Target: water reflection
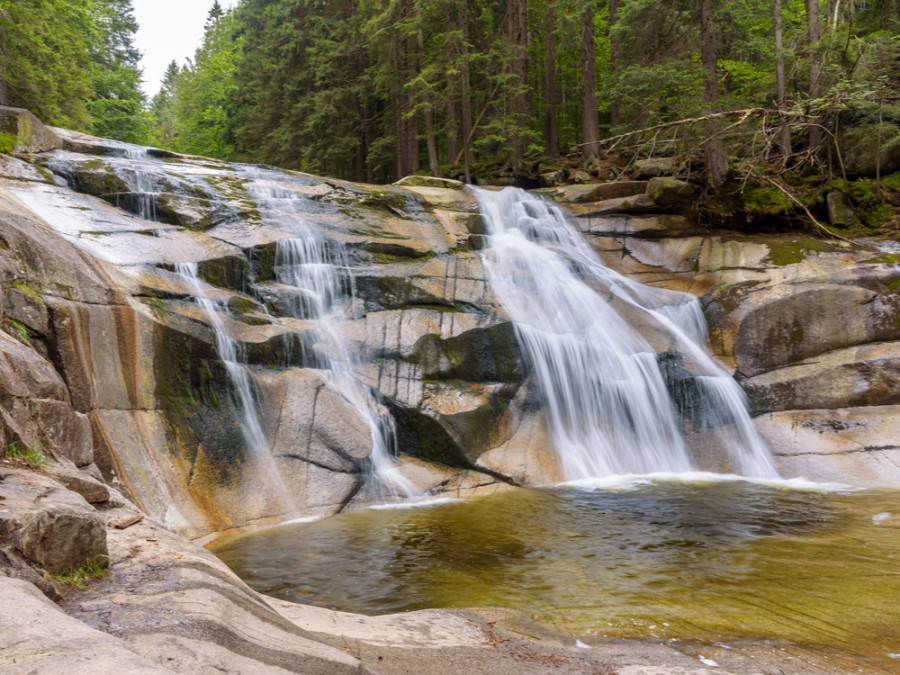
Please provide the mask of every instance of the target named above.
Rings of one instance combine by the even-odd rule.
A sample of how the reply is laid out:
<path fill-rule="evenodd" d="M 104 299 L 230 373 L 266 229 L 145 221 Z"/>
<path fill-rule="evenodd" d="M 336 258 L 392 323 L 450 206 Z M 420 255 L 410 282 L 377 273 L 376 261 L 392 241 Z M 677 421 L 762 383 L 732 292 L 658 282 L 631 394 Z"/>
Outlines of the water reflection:
<path fill-rule="evenodd" d="M 362 511 L 302 525 L 284 527 L 239 540 L 216 552 L 255 589 L 286 599 L 363 613 L 383 613 L 432 607 L 500 606 L 523 611 L 538 621 L 583 638 L 602 636 L 711 639 L 776 638 L 877 656 L 900 652 L 896 639 L 900 623 L 900 496 L 896 493 L 826 493 L 739 482 L 702 484 L 665 481 L 626 490 L 588 490 L 571 487 L 503 493 L 486 498 L 411 509 Z"/>

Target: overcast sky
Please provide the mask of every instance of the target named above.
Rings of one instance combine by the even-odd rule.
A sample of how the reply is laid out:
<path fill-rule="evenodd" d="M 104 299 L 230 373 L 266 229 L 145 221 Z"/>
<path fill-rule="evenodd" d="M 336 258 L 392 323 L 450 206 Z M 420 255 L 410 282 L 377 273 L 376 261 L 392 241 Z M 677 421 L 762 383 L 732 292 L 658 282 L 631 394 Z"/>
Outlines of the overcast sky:
<path fill-rule="evenodd" d="M 184 64 L 186 58 L 192 57 L 202 40 L 204 22 L 214 0 L 132 0 L 135 17 L 139 25 L 135 40 L 135 46 L 143 55 L 144 90 L 151 97 L 158 91 L 165 69 L 174 58 L 180 66 Z M 237 0 L 220 0 L 221 7 L 228 9 L 237 4 Z"/>

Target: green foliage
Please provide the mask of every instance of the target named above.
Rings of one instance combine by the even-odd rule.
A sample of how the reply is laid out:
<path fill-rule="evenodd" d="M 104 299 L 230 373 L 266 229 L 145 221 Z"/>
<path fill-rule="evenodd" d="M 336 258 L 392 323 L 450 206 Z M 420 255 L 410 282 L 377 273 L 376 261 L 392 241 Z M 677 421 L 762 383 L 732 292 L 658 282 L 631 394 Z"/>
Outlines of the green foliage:
<path fill-rule="evenodd" d="M 85 564 L 75 569 L 66 569 L 56 574 L 49 575 L 55 580 L 60 583 L 73 586 L 80 589 L 84 589 L 89 581 L 96 579 L 101 579 L 106 577 L 109 573 L 109 560 L 108 556 L 99 556 L 85 562 Z"/>
<path fill-rule="evenodd" d="M 9 153 L 13 151 L 18 143 L 18 137 L 16 134 L 8 133 L 0 133 L 0 153 Z"/>
<path fill-rule="evenodd" d="M 132 38 L 137 26 L 133 18 L 130 0 L 4 0 L 0 6 L 0 99 L 6 98 L 9 105 L 28 109 L 47 124 L 88 131 L 102 136 L 137 142 L 144 141 L 148 127 L 144 97 L 140 89 L 139 53 L 132 47 Z"/>
<path fill-rule="evenodd" d="M 18 336 L 21 341 L 30 346 L 31 344 L 30 335 L 26 326 L 17 320 L 7 317 L 5 321 L 9 329 L 10 329 Z"/>
<path fill-rule="evenodd" d="M 5 448 L 4 455 L 5 459 L 22 460 L 31 468 L 37 470 L 41 470 L 46 467 L 48 460 L 43 451 L 39 448 L 34 448 L 27 446 L 21 446 L 16 443 L 12 443 Z"/>
<path fill-rule="evenodd" d="M 794 205 L 783 192 L 772 186 L 765 184 L 748 186 L 742 193 L 744 206 L 747 212 L 758 215 L 777 215 L 793 211 Z"/>

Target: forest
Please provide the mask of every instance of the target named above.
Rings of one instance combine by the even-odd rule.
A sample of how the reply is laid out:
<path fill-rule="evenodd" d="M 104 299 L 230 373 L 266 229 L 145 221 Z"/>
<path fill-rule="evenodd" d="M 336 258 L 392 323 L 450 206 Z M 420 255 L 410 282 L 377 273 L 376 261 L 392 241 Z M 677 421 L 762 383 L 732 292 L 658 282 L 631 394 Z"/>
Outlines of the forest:
<path fill-rule="evenodd" d="M 713 190 L 739 182 L 747 210 L 766 216 L 817 203 L 823 186 L 853 179 L 866 224 L 875 228 L 894 216 L 885 199 L 893 184 L 887 175 L 900 169 L 900 0 L 342 0 L 242 0 L 228 12 L 215 0 L 209 9 L 203 43 L 185 64 L 171 62 L 159 93 L 148 102 L 140 91 L 139 55 L 131 44 L 136 27 L 129 0 L 0 0 L 0 103 L 29 108 L 47 122 L 123 140 L 157 145 L 173 151 L 258 163 L 366 182 L 387 182 L 416 173 L 537 186 L 541 175 L 607 179 L 621 176 L 635 157 L 669 156 Z"/>

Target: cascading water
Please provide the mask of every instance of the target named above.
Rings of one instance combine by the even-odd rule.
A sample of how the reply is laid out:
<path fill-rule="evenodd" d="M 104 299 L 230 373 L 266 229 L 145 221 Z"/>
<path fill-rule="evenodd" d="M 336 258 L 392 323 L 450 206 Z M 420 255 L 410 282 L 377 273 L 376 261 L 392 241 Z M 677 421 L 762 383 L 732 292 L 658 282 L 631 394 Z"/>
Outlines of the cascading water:
<path fill-rule="evenodd" d="M 271 485 L 275 486 L 285 511 L 291 513 L 296 511 L 269 449 L 268 443 L 259 418 L 257 401 L 253 393 L 251 375 L 244 364 L 239 344 L 226 330 L 222 314 L 228 312 L 226 305 L 208 298 L 198 274 L 198 265 L 194 263 L 175 263 L 175 272 L 190 285 L 192 293 L 196 301 L 205 314 L 214 331 L 218 354 L 224 365 L 235 391 L 237 402 L 241 415 L 242 429 L 246 445 L 251 457 L 260 464 Z"/>
<path fill-rule="evenodd" d="M 278 283 L 291 289 L 287 296 L 290 313 L 296 318 L 309 320 L 310 331 L 304 338 L 314 349 L 305 350 L 315 355 L 312 362 L 302 364 L 323 370 L 330 386 L 353 405 L 367 425 L 371 439 L 370 469 L 373 477 L 392 496 L 412 497 L 420 493 L 398 470 L 394 461 L 396 438 L 394 420 L 384 407 L 378 403 L 370 388 L 359 381 L 354 372 L 357 361 L 349 351 L 341 327 L 351 312 L 355 289 L 345 248 L 337 240 L 326 240 L 319 231 L 305 222 L 304 217 L 306 198 L 273 182 L 271 172 L 245 169 L 246 186 L 265 220 L 278 223 L 280 228 L 295 233 L 297 238 L 282 239 L 276 244 L 275 276 Z"/>
<path fill-rule="evenodd" d="M 508 188 L 498 192 L 477 190 L 477 196 L 491 239 L 483 258 L 492 286 L 513 322 L 526 359 L 545 400 L 551 435 L 568 479 L 575 480 L 626 474 L 679 473 L 697 470 L 677 417 L 688 416 L 693 430 L 717 435 L 735 473 L 758 478 L 777 478 L 769 452 L 753 428 L 742 390 L 700 345 L 706 340 L 705 322 L 697 300 L 687 294 L 644 286 L 606 267 L 569 221 L 561 208 L 518 189 Z M 677 370 L 688 393 L 678 404 L 672 399 L 655 350 L 639 328 L 676 357 L 672 370 Z"/>

